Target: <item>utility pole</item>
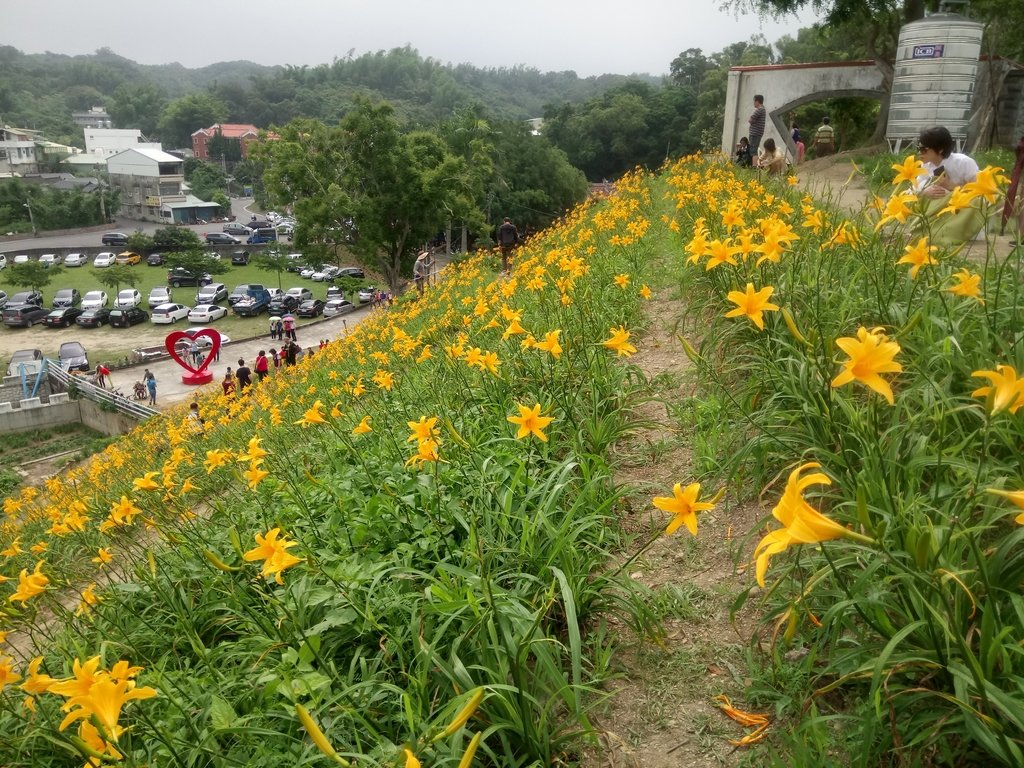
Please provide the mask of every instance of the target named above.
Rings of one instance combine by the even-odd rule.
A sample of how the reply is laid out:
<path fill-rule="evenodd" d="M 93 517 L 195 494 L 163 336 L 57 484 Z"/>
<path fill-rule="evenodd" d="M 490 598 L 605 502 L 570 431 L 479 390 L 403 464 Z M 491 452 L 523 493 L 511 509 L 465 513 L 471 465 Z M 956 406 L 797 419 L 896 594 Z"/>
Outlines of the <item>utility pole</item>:
<path fill-rule="evenodd" d="M 34 222 L 34 218 L 32 210 L 29 197 L 26 198 L 26 203 L 24 204 L 28 211 L 32 232 L 32 236 L 35 237 L 38 235 L 36 226 Z"/>

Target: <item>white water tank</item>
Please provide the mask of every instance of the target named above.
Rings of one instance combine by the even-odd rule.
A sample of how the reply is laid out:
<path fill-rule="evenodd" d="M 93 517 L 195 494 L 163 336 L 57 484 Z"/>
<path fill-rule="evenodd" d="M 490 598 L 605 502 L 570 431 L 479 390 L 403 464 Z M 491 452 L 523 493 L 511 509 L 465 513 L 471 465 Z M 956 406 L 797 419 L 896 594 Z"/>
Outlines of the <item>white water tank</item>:
<path fill-rule="evenodd" d="M 898 44 L 886 134 L 890 148 L 897 153 L 903 145 L 915 143 L 921 130 L 935 125 L 945 126 L 950 132 L 958 148 L 964 146 L 971 111 L 984 25 L 954 13 L 937 13 L 907 24 L 901 30 Z"/>

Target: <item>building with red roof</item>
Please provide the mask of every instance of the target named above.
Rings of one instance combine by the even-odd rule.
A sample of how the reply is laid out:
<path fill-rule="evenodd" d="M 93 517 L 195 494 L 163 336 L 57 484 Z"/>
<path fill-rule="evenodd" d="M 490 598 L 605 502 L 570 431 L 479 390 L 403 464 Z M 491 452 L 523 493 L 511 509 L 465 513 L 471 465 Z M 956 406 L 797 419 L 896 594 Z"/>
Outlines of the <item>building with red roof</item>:
<path fill-rule="evenodd" d="M 250 124 L 215 124 L 207 128 L 203 128 L 192 133 L 192 146 L 195 158 L 205 160 L 211 159 L 208 147 L 210 140 L 218 135 L 226 139 L 234 139 L 238 141 L 242 158 L 246 158 L 249 144 L 258 139 L 259 129 Z M 214 156 L 213 160 L 220 159 Z"/>

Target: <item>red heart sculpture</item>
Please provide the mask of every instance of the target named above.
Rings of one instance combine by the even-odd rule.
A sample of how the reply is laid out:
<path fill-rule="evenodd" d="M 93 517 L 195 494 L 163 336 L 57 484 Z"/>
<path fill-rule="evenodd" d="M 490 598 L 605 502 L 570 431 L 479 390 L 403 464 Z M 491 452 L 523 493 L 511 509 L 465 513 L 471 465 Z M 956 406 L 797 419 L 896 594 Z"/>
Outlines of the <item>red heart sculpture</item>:
<path fill-rule="evenodd" d="M 172 359 L 191 374 L 183 377 L 183 383 L 205 383 L 212 380 L 212 374 L 205 370 L 217 356 L 221 347 L 222 339 L 220 332 L 210 328 L 204 328 L 192 335 L 187 334 L 183 331 L 175 331 L 167 335 L 165 339 L 165 346 Z M 177 343 L 182 340 L 186 340 L 190 348 L 192 341 L 202 337 L 208 337 L 211 341 L 211 346 L 202 364 L 197 369 L 181 358 L 176 347 Z"/>

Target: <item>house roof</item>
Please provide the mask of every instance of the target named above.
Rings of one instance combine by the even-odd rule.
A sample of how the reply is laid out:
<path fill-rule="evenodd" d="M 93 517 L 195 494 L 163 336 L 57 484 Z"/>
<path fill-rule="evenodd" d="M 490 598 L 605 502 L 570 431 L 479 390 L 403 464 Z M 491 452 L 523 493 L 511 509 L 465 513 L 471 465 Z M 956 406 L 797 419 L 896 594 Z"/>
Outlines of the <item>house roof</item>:
<path fill-rule="evenodd" d="M 191 135 L 203 134 L 210 136 L 220 133 L 220 135 L 226 138 L 239 138 L 248 135 L 257 135 L 259 129 L 250 124 L 214 124 L 208 128 L 200 129 Z"/>
<path fill-rule="evenodd" d="M 216 203 L 204 201 L 193 195 L 188 194 L 184 202 L 165 203 L 164 206 L 171 209 L 189 208 L 196 207 L 217 207 Z"/>
<path fill-rule="evenodd" d="M 160 163 L 179 163 L 183 162 L 180 158 L 170 154 L 161 150 L 142 148 L 131 148 L 110 157 L 109 159 L 113 159 L 127 152 L 135 152 L 145 157 Z"/>

